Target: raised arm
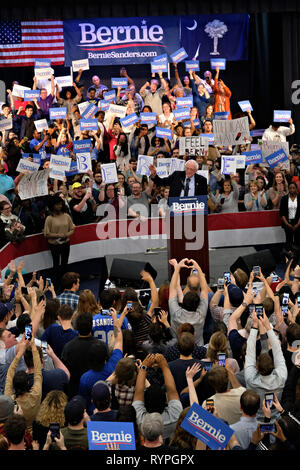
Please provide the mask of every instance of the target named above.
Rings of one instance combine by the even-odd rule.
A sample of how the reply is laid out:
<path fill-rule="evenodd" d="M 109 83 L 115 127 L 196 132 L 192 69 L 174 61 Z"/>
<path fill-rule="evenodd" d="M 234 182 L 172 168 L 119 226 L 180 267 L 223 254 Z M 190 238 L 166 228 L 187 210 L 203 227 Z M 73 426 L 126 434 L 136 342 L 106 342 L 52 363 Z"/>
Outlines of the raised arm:
<path fill-rule="evenodd" d="M 155 361 L 160 368 L 161 368 L 164 378 L 165 385 L 166 389 L 167 399 L 168 401 L 175 400 L 179 400 L 179 396 L 176 388 L 175 381 L 168 364 L 166 358 L 161 354 L 156 354 L 155 357 Z"/>
<path fill-rule="evenodd" d="M 142 270 L 140 274 L 141 274 L 141 278 L 148 283 L 151 291 L 151 305 L 147 313 L 151 316 L 154 308 L 159 306 L 159 302 L 158 291 L 154 281 L 151 275 L 151 274 L 144 270 Z"/>

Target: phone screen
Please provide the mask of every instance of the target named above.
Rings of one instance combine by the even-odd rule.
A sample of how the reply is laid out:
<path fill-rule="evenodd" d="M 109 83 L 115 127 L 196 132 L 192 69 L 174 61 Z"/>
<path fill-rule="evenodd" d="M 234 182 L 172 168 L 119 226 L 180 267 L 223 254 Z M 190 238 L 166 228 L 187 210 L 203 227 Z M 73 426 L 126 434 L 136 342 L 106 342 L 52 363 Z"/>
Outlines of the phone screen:
<path fill-rule="evenodd" d="M 51 438 L 53 442 L 55 437 L 59 439 L 60 435 L 60 428 L 59 423 L 50 423 L 49 430 L 50 428 L 51 434 Z"/>
<path fill-rule="evenodd" d="M 46 286 L 49 287 L 51 286 L 51 279 L 50 278 L 46 278 Z"/>
<path fill-rule="evenodd" d="M 288 312 L 288 305 L 282 305 L 282 308 L 281 308 L 283 316 L 287 316 Z"/>
<path fill-rule="evenodd" d="M 257 276 L 259 275 L 259 271 L 260 267 L 258 266 L 254 266 L 253 269 L 254 275 Z"/>
<path fill-rule="evenodd" d="M 282 305 L 288 305 L 289 299 L 289 295 L 290 294 L 286 293 L 284 295 L 283 293 Z"/>
<path fill-rule="evenodd" d="M 276 432 L 275 425 L 274 423 L 270 424 L 261 424 L 260 427 L 260 431 L 263 432 L 268 433 L 272 432 Z"/>
<path fill-rule="evenodd" d="M 29 339 L 29 341 L 32 337 L 32 326 L 30 325 L 26 325 L 25 328 L 25 339 Z"/>
<path fill-rule="evenodd" d="M 132 302 L 128 302 L 127 305 L 128 310 L 132 310 Z"/>
<path fill-rule="evenodd" d="M 224 285 L 225 281 L 224 278 L 219 278 L 218 281 L 218 290 L 222 290 L 224 289 Z"/>
<path fill-rule="evenodd" d="M 154 313 L 155 316 L 159 318 L 161 317 L 160 310 L 161 312 L 161 308 L 159 307 L 157 307 L 153 309 Z"/>
<path fill-rule="evenodd" d="M 225 367 L 226 361 L 226 355 L 223 353 L 219 354 L 218 355 L 218 360 L 219 366 Z"/>
<path fill-rule="evenodd" d="M 270 405 L 269 406 L 270 409 L 273 406 L 274 394 L 272 393 L 269 394 L 265 394 L 265 400 L 266 404 Z"/>
<path fill-rule="evenodd" d="M 224 279 L 227 285 L 228 282 L 229 284 L 231 280 L 231 276 L 230 272 L 225 272 L 224 275 Z"/>
<path fill-rule="evenodd" d="M 202 361 L 201 364 L 204 368 L 206 371 L 210 371 L 212 367 L 213 363 L 211 362 L 206 361 Z"/>
<path fill-rule="evenodd" d="M 256 304 L 255 307 L 255 311 L 258 318 L 263 316 L 263 306 L 261 305 Z"/>
<path fill-rule="evenodd" d="M 297 306 L 300 307 L 300 295 L 297 295 Z"/>

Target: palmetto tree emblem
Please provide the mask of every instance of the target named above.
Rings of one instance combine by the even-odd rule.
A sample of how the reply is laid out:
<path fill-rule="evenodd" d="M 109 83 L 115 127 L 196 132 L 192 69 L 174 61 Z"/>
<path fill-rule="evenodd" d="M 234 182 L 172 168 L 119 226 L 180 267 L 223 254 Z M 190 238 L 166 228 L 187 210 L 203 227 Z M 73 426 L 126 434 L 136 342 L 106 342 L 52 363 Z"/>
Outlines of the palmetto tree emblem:
<path fill-rule="evenodd" d="M 222 22 L 216 19 L 211 22 L 208 23 L 205 28 L 205 32 L 213 39 L 214 50 L 209 54 L 212 55 L 218 55 L 220 54 L 217 49 L 218 47 L 218 42 L 219 38 L 223 38 L 224 35 L 228 30 L 227 26 Z"/>

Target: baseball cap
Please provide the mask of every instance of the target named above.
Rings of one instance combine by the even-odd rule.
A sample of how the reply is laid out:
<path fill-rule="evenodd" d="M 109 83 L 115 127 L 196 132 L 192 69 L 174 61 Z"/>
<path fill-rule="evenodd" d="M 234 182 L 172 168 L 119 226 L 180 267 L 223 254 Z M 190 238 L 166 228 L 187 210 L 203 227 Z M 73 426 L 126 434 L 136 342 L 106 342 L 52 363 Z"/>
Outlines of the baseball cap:
<path fill-rule="evenodd" d="M 14 305 L 10 302 L 6 303 L 0 303 L 0 321 L 2 321 L 9 312 L 14 309 Z"/>
<path fill-rule="evenodd" d="M 0 395 L 0 422 L 2 422 L 4 421 L 13 413 L 14 409 L 14 402 L 12 398 L 10 396 L 6 395 Z"/>
<path fill-rule="evenodd" d="M 68 402 L 66 406 L 64 411 L 66 420 L 69 425 L 77 425 L 82 420 L 86 406 L 85 400 L 80 395 L 76 395 Z"/>
<path fill-rule="evenodd" d="M 94 384 L 94 385 L 92 389 L 91 396 L 92 400 L 95 401 L 108 401 L 110 398 L 110 390 L 107 384 L 103 381 L 99 381 Z"/>
<path fill-rule="evenodd" d="M 72 189 L 78 188 L 83 186 L 82 185 L 80 182 L 76 182 L 72 185 Z"/>
<path fill-rule="evenodd" d="M 239 287 L 234 284 L 229 284 L 227 288 L 228 290 L 229 300 L 232 306 L 237 307 L 243 303 L 244 297 L 243 291 Z"/>

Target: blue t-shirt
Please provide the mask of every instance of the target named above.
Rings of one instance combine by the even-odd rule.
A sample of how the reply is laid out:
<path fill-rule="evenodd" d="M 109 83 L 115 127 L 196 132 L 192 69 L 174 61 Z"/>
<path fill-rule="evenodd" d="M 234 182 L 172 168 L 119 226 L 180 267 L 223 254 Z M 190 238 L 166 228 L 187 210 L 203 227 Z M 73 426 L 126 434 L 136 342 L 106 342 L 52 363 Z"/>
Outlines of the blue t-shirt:
<path fill-rule="evenodd" d="M 13 178 L 5 174 L 0 174 L 0 194 L 4 195 L 11 201 L 12 201 L 14 194 L 12 191 L 14 188 L 14 182 Z"/>
<path fill-rule="evenodd" d="M 92 335 L 103 341 L 108 345 L 110 340 L 113 335 L 113 320 L 111 315 L 107 315 L 99 313 L 93 317 L 93 324 Z M 125 318 L 122 325 L 121 329 L 129 329 L 130 327 L 127 318 Z M 120 314 L 116 315 L 119 319 Z"/>
<path fill-rule="evenodd" d="M 90 416 L 95 408 L 91 401 L 91 394 L 92 388 L 95 383 L 100 380 L 106 380 L 113 372 L 119 360 L 123 358 L 123 352 L 119 349 L 114 349 L 109 360 L 105 364 L 101 371 L 95 371 L 91 369 L 86 372 L 81 376 L 79 388 L 79 394 L 86 400 L 87 406 L 87 412 Z"/>
<path fill-rule="evenodd" d="M 49 326 L 44 332 L 40 339 L 49 343 L 55 354 L 61 359 L 62 350 L 66 343 L 67 343 L 75 337 L 78 336 L 78 331 L 71 329 L 64 330 L 60 324 L 54 323 Z"/>

